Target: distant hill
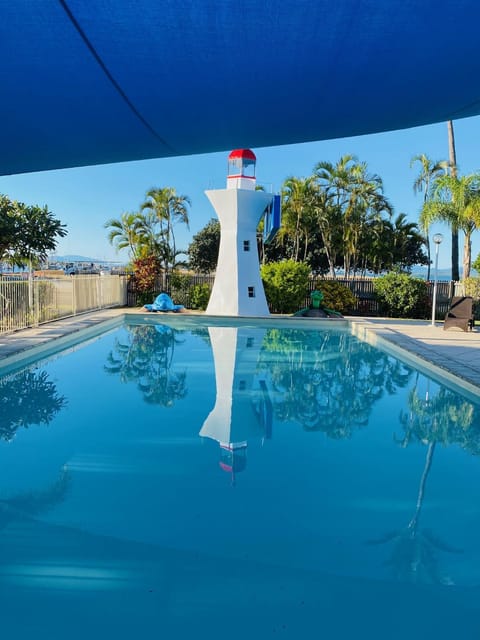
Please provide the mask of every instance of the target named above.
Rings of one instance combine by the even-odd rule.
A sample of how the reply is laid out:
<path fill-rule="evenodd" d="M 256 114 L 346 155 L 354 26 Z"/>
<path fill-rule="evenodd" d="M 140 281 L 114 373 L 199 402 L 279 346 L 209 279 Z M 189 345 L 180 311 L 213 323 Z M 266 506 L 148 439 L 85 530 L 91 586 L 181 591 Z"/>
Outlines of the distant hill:
<path fill-rule="evenodd" d="M 75 254 L 62 255 L 64 256 L 57 255 L 53 255 L 49 257 L 49 262 L 57 262 L 61 263 L 70 262 L 82 262 L 98 264 L 103 264 L 107 263 L 114 264 L 123 264 L 123 261 L 117 261 L 105 260 L 97 258 L 84 256 Z"/>

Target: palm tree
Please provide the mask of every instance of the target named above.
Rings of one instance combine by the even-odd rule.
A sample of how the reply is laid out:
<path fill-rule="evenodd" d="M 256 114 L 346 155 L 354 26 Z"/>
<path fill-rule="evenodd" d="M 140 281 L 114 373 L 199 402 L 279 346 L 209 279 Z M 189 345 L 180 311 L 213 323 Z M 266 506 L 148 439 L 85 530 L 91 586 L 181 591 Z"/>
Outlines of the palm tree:
<path fill-rule="evenodd" d="M 413 186 L 414 193 L 423 192 L 423 204 L 424 206 L 431 196 L 431 189 L 434 179 L 445 172 L 447 164 L 443 161 L 434 161 L 424 154 L 414 156 L 411 160 L 410 165 L 411 169 L 415 163 L 420 163 L 420 171 L 415 180 Z M 428 263 L 427 280 L 430 280 L 431 256 L 429 237 L 429 227 L 428 225 L 422 229 L 425 235 L 425 243 L 427 250 Z"/>
<path fill-rule="evenodd" d="M 141 211 L 153 214 L 156 218 L 159 225 L 159 236 L 158 240 L 163 248 L 163 266 L 165 274 L 168 273 L 170 265 L 174 266 L 176 257 L 180 252 L 177 251 L 174 231 L 174 225 L 178 222 L 185 224 L 189 229 L 189 223 L 188 208 L 191 204 L 190 199 L 186 196 L 177 194 L 175 188 L 169 187 L 162 188 L 152 188 L 146 194 L 146 200 L 141 206 Z"/>
<path fill-rule="evenodd" d="M 393 266 L 399 267 L 405 270 L 409 270 L 413 264 L 418 264 L 425 260 L 425 255 L 422 249 L 423 244 L 425 244 L 423 236 L 419 234 L 418 224 L 409 222 L 405 213 L 400 213 L 394 219 L 392 225 L 391 222 L 393 244 L 392 249 Z"/>
<path fill-rule="evenodd" d="M 428 226 L 432 221 L 437 220 L 445 222 L 453 228 L 460 230 L 464 233 L 463 278 L 469 277 L 471 268 L 471 238 L 473 231 L 480 227 L 480 174 L 471 174 L 467 176 L 455 177 L 448 175 L 440 176 L 435 179 L 432 199 L 426 202 L 422 210 L 420 218 L 423 227 Z"/>
<path fill-rule="evenodd" d="M 346 276 L 357 268 L 359 260 L 359 250 L 362 238 L 370 219 L 378 219 L 385 213 L 390 216 L 393 208 L 383 194 L 383 185 L 380 176 L 368 174 L 366 162 L 359 162 L 354 155 L 345 155 L 335 164 L 327 162 L 319 162 L 314 169 L 314 176 L 319 189 L 326 194 L 329 204 L 335 208 L 342 225 L 342 247 L 344 258 L 344 267 Z"/>
<path fill-rule="evenodd" d="M 454 134 L 453 121 L 449 120 L 447 123 L 448 134 L 449 154 L 449 165 L 451 178 L 457 179 L 457 172 L 456 151 Z M 452 247 L 451 251 L 452 267 L 452 278 L 455 282 L 459 280 L 459 270 L 458 266 L 459 262 L 459 250 L 458 246 L 459 242 L 458 235 L 458 229 L 453 224 L 452 229 Z"/>
<path fill-rule="evenodd" d="M 141 232 L 141 220 L 138 213 L 124 212 L 119 219 L 109 219 L 103 226 L 109 230 L 108 239 L 111 245 L 115 247 L 117 251 L 128 248 L 133 259 L 137 259 L 142 253 L 143 240 Z"/>
<path fill-rule="evenodd" d="M 299 258 L 302 239 L 304 243 L 304 252 L 303 259 L 305 259 L 308 249 L 309 230 L 313 224 L 315 193 L 315 187 L 313 177 L 303 178 L 298 178 L 291 176 L 285 180 L 282 190 L 282 203 L 283 231 L 292 237 L 294 245 L 293 254 L 293 259 L 298 262 Z"/>

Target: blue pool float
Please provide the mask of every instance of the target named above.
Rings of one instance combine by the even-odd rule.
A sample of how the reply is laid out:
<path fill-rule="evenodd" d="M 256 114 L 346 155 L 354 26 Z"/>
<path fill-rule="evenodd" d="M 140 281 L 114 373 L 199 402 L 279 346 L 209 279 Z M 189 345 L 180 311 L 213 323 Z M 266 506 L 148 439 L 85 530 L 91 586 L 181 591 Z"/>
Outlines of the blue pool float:
<path fill-rule="evenodd" d="M 157 297 L 152 304 L 145 304 L 144 307 L 147 311 L 152 312 L 156 312 L 160 311 L 165 312 L 177 312 L 185 308 L 183 305 L 178 305 L 174 304 L 170 296 L 166 293 L 160 293 Z"/>

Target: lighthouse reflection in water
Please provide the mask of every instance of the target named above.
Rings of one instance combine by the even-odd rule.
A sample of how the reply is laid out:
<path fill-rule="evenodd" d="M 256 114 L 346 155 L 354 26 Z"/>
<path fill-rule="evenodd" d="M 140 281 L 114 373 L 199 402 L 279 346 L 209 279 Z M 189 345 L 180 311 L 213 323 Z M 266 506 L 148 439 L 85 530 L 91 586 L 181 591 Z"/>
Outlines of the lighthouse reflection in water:
<path fill-rule="evenodd" d="M 229 327 L 210 327 L 209 332 L 215 364 L 216 396 L 215 406 L 205 421 L 200 432 L 200 436 L 211 438 L 219 442 L 221 459 L 220 463 L 221 469 L 232 474 L 232 483 L 235 483 L 235 474 L 245 469 L 247 461 L 247 452 L 248 440 L 252 438 L 270 439 L 272 429 L 272 405 L 269 393 L 266 372 L 257 372 L 257 365 L 266 330 L 260 329 Z"/>

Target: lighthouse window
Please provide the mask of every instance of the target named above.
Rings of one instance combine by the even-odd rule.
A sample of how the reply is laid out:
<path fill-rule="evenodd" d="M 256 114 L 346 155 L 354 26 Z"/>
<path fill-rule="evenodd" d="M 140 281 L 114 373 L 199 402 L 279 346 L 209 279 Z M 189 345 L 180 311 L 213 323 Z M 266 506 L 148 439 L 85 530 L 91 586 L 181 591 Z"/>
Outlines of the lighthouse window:
<path fill-rule="evenodd" d="M 251 287 L 248 287 L 248 297 L 252 298 L 255 297 L 255 288 L 253 286 L 249 286 Z"/>
<path fill-rule="evenodd" d="M 243 247 L 244 251 L 250 251 L 250 241 L 248 240 L 244 240 L 243 243 Z"/>
<path fill-rule="evenodd" d="M 238 387 L 241 391 L 246 389 L 246 381 L 244 380 L 240 380 L 239 383 L 239 387 Z"/>

